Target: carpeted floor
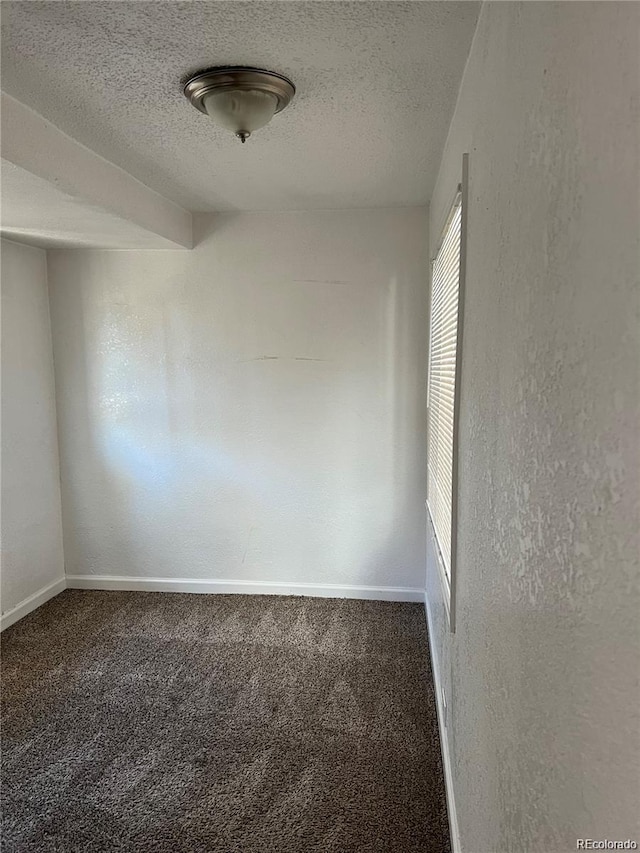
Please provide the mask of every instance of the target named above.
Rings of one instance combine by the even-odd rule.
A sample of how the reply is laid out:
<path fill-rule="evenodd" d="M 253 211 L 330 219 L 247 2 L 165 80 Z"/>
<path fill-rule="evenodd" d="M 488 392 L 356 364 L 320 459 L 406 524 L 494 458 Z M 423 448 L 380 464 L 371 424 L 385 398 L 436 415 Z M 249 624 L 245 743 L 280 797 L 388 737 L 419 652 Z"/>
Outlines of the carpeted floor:
<path fill-rule="evenodd" d="M 3 766 L 3 852 L 32 853 L 148 853 L 374 853 L 449 852 L 448 826 L 424 613 L 422 605 L 313 598 L 67 591 L 2 634 Z"/>

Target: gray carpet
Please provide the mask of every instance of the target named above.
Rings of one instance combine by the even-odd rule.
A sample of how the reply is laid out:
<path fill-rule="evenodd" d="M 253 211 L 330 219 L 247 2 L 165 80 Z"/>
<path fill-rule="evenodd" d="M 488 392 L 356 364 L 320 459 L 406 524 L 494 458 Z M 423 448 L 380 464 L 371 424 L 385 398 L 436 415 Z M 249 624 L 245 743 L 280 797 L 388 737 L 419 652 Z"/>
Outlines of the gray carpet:
<path fill-rule="evenodd" d="M 444 789 L 423 606 L 415 604 L 282 597 L 67 591 L 4 632 L 2 652 L 3 750 L 2 779 L 3 819 L 2 851 L 88 853 L 112 851 L 172 853 L 348 853 L 357 851 L 449 853 L 449 844 Z"/>

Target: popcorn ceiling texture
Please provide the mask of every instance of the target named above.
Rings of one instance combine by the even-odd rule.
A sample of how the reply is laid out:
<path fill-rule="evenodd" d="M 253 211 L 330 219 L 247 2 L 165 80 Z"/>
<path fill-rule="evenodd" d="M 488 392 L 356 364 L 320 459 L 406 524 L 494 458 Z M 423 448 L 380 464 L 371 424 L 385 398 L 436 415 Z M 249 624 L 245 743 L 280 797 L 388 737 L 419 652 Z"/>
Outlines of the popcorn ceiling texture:
<path fill-rule="evenodd" d="M 578 837 L 640 840 L 639 720 L 638 471 L 638 264 L 639 252 L 638 71 L 640 8 L 637 4 L 497 3 L 483 7 L 431 206 L 431 245 L 435 245 L 460 174 L 462 152 L 470 152 L 469 234 L 461 400 L 457 634 L 449 635 L 432 548 L 429 542 L 428 598 L 436 635 L 435 648 L 449 703 L 448 735 L 462 848 L 467 853 L 572 851 Z"/>
<path fill-rule="evenodd" d="M 430 196 L 479 10 L 479 3 L 352 2 L 2 2 L 2 89 L 30 106 L 74 138 L 126 170 L 157 191 L 192 210 L 343 208 L 426 204 Z M 204 66 L 247 63 L 290 75 L 299 90 L 292 104 L 244 146 L 191 107 L 182 94 L 181 79 Z"/>

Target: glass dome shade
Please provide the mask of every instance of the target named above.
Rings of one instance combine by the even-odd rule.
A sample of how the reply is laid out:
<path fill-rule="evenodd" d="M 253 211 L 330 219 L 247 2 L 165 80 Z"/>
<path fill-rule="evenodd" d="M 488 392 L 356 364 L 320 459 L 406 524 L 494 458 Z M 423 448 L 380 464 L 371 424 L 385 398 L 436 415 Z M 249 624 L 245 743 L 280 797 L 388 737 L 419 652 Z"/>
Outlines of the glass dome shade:
<path fill-rule="evenodd" d="M 226 89 L 218 92 L 214 91 L 204 97 L 203 104 L 208 115 L 221 126 L 226 128 L 241 136 L 247 136 L 252 132 L 266 125 L 271 119 L 275 113 L 278 105 L 278 98 L 273 94 L 253 89 Z"/>

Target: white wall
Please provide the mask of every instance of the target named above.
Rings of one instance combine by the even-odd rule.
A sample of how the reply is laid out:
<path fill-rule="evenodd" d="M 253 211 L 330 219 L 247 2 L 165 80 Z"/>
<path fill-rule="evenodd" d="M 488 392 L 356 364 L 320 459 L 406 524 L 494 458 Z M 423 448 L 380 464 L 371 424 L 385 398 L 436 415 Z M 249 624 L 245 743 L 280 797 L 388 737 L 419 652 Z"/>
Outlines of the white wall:
<path fill-rule="evenodd" d="M 431 205 L 431 242 L 436 242 L 460 172 L 462 152 L 470 152 L 468 273 L 462 373 L 457 631 L 449 635 L 432 550 L 429 554 L 428 597 L 438 663 L 449 701 L 448 737 L 462 847 L 468 853 L 575 851 L 577 837 L 640 840 L 638 638 L 638 257 L 638 71 L 640 6 L 630 3 L 486 3 L 483 8 Z"/>
<path fill-rule="evenodd" d="M 424 587 L 425 535 L 424 391 L 427 257 L 427 210 L 394 210 L 202 216 L 196 220 L 198 246 L 191 252 L 103 251 L 50 251 L 49 270 L 60 433 L 67 574 L 236 580 L 412 588 Z"/>
<path fill-rule="evenodd" d="M 43 250 L 1 240 L 2 342 L 2 564 L 1 587 L 3 614 L 14 609 L 25 600 L 64 578 L 58 454 L 52 350 L 47 289 L 46 255 Z"/>

